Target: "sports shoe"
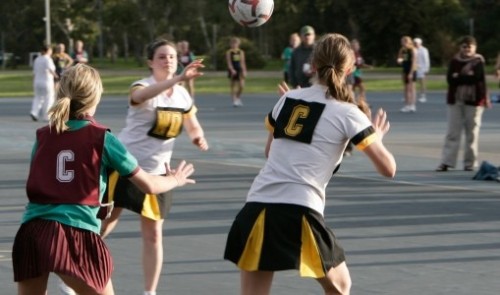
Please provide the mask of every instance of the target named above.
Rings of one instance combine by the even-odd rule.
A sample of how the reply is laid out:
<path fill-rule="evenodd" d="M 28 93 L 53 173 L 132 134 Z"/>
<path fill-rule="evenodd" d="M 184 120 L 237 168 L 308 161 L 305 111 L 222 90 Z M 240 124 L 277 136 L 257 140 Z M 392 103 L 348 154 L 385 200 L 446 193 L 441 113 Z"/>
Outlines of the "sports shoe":
<path fill-rule="evenodd" d="M 426 96 L 425 95 L 421 95 L 423 96 L 419 97 L 418 101 L 422 103 L 428 102 L 427 101 Z"/>
<path fill-rule="evenodd" d="M 233 101 L 233 105 L 234 107 L 238 107 L 243 106 L 243 104 L 241 100 L 242 99 L 237 99 Z"/>
<path fill-rule="evenodd" d="M 400 109 L 400 113 L 401 112 L 405 113 L 416 112 L 416 106 L 414 105 L 408 105 L 404 106 L 404 107 Z"/>
<path fill-rule="evenodd" d="M 451 167 L 445 164 L 442 164 L 436 168 L 435 171 L 438 172 L 445 172 L 449 170 L 447 169 Z"/>
<path fill-rule="evenodd" d="M 68 286 L 61 280 L 60 281 L 58 287 L 60 295 L 77 295 L 75 291 Z"/>

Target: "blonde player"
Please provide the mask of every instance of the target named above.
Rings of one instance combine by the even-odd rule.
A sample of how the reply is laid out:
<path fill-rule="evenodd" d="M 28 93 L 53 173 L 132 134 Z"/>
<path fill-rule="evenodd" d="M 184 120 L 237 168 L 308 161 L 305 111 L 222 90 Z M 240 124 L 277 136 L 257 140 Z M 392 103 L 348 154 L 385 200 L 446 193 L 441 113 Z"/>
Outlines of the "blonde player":
<path fill-rule="evenodd" d="M 182 162 L 172 175 L 166 176 L 154 176 L 148 174 L 138 166 L 137 161 L 107 128 L 97 123 L 93 117 L 103 90 L 98 71 L 82 63 L 68 69 L 62 76 L 56 102 L 49 112 L 49 125 L 37 130 L 26 189 L 29 202 L 23 215 L 22 224 L 15 237 L 12 254 L 14 279 L 18 284 L 18 295 L 45 295 L 49 274 L 54 273 L 79 294 L 114 294 L 110 277 L 113 269 L 113 262 L 108 249 L 99 235 L 101 221 L 97 217 L 106 187 L 107 169 L 113 169 L 133 183 L 145 193 L 161 193 L 194 181 L 188 178 L 193 172 L 193 166 Z"/>

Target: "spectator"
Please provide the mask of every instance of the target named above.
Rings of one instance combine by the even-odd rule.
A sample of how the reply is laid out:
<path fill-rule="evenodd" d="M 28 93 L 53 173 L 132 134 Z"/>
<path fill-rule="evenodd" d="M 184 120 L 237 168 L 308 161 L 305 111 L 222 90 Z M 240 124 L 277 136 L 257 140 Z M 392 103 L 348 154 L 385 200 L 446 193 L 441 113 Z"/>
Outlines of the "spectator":
<path fill-rule="evenodd" d="M 465 132 L 465 144 L 463 156 L 463 169 L 466 171 L 472 171 L 477 167 L 478 163 L 477 157 L 478 153 L 479 135 L 484 107 L 491 107 L 490 101 L 487 92 L 484 63 L 484 59 L 482 55 L 476 53 L 477 45 L 475 38 L 471 36 L 465 36 L 460 41 L 460 50 L 449 63 L 447 73 L 448 90 L 447 94 L 448 114 L 448 127 L 442 152 L 441 163 L 435 171 L 444 172 L 450 168 L 454 168 L 456 165 L 461 139 L 462 132 Z"/>
<path fill-rule="evenodd" d="M 416 77 L 417 83 L 419 87 L 419 96 L 418 101 L 424 104 L 427 100 L 426 95 L 426 76 L 430 69 L 430 59 L 428 49 L 422 45 L 423 42 L 421 38 L 416 38 L 413 40 L 416 50 Z"/>
<path fill-rule="evenodd" d="M 85 50 L 83 41 L 79 40 L 78 39 L 75 43 L 75 47 L 71 57 L 73 58 L 74 62 L 74 64 L 82 63 L 86 64 L 89 62 L 88 58 L 88 54 Z"/>
<path fill-rule="evenodd" d="M 284 79 L 285 83 L 289 83 L 289 73 L 288 75 L 289 70 L 290 62 L 293 50 L 299 46 L 301 41 L 300 40 L 299 34 L 295 33 L 292 33 L 289 38 L 289 44 L 284 50 L 282 53 L 281 58 L 284 62 L 284 69 L 283 67 Z"/>
<path fill-rule="evenodd" d="M 179 59 L 180 69 L 184 69 L 188 65 L 195 60 L 195 56 L 193 52 L 190 50 L 188 41 L 183 40 L 183 41 L 178 42 L 179 55 Z M 194 95 L 195 91 L 194 86 L 194 79 L 188 79 L 183 83 L 191 97 L 194 101 Z"/>
<path fill-rule="evenodd" d="M 291 57 L 289 71 L 289 79 L 291 86 L 295 88 L 300 87 L 308 87 L 312 85 L 310 80 L 313 74 L 312 69 L 310 65 L 310 58 L 313 48 L 315 40 L 315 32 L 312 26 L 303 26 L 300 31 L 301 43 L 293 52 Z"/>

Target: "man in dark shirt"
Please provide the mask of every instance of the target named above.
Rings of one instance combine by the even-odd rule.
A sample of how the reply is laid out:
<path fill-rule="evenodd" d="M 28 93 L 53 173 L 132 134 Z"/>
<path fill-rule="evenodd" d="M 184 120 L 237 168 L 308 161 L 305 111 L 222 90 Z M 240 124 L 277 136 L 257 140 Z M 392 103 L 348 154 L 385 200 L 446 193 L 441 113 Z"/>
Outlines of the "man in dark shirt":
<path fill-rule="evenodd" d="M 293 88 L 302 87 L 307 87 L 311 86 L 310 79 L 312 75 L 312 71 L 310 63 L 310 58 L 315 40 L 315 33 L 314 29 L 310 26 L 305 26 L 300 29 L 301 45 L 294 50 L 291 57 L 289 71 L 290 83 Z"/>

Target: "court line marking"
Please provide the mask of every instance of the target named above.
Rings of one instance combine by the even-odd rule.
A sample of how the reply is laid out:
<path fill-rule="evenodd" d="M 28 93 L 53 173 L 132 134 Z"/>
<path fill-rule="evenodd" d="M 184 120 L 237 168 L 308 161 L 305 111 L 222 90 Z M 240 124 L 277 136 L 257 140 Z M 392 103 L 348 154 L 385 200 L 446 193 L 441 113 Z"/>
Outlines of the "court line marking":
<path fill-rule="evenodd" d="M 335 178 L 350 178 L 354 179 L 374 181 L 388 183 L 395 183 L 404 185 L 408 185 L 435 188 L 451 190 L 456 190 L 473 192 L 490 193 L 496 194 L 500 195 L 499 191 L 495 190 L 482 189 L 473 187 L 469 187 L 457 186 L 441 184 L 433 184 L 403 180 L 392 179 L 381 177 L 383 176 L 377 177 L 361 176 L 350 174 L 345 174 L 341 175 L 336 175 Z M 255 168 L 259 169 L 263 167 L 262 165 L 257 165 L 246 163 L 232 163 L 200 159 L 194 159 L 190 162 L 200 162 L 210 164 L 216 164 L 228 166 L 244 167 Z"/>

